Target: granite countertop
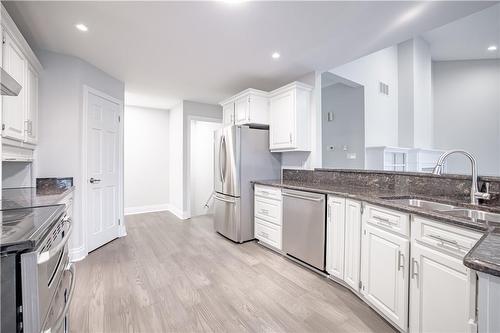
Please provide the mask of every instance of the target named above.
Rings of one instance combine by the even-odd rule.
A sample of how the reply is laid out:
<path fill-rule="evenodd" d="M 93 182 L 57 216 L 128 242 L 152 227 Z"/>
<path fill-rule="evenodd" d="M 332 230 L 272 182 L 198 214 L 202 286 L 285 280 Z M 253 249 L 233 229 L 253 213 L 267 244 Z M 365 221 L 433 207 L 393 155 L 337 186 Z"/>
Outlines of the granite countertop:
<path fill-rule="evenodd" d="M 37 187 L 2 189 L 2 200 L 0 200 L 0 210 L 41 207 L 48 206 L 57 205 L 68 195 L 74 191 L 74 186 L 67 187 Z"/>
<path fill-rule="evenodd" d="M 389 199 L 404 198 L 416 198 L 451 204 L 457 206 L 470 207 L 472 206 L 461 202 L 451 200 L 445 197 L 429 197 L 385 189 L 372 189 L 369 187 L 362 187 L 326 184 L 297 181 L 265 180 L 259 180 L 252 183 L 257 184 L 271 186 L 296 190 L 300 190 L 346 197 L 409 213 L 418 214 L 418 215 L 447 223 L 464 227 L 486 233 L 463 259 L 466 266 L 475 270 L 498 276 L 500 276 L 500 226 L 480 220 L 473 220 L 454 216 L 427 209 L 400 204 Z M 500 208 L 493 207 L 487 207 L 486 210 L 496 212 L 500 212 Z"/>

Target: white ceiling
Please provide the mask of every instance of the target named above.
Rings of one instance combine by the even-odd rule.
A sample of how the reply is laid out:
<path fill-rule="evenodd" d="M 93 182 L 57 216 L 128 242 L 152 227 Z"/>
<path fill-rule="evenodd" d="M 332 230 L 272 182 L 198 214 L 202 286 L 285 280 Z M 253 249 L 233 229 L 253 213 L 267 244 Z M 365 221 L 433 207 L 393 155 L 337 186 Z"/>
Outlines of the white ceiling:
<path fill-rule="evenodd" d="M 423 34 L 423 37 L 430 45 L 433 60 L 460 60 L 483 59 L 489 59 L 500 58 L 500 3 L 483 10 Z M 496 45 L 498 49 L 494 52 L 486 50 L 491 45 Z"/>
<path fill-rule="evenodd" d="M 314 70 L 324 71 L 380 49 L 397 43 L 492 5 L 495 2 L 440 2 L 369 2 L 244 2 L 240 3 L 216 2 L 21 2 L 5 2 L 6 7 L 32 46 L 57 52 L 78 56 L 125 82 L 127 95 L 136 101 L 130 103 L 153 107 L 168 108 L 181 99 L 212 103 L 216 103 L 239 91 L 249 87 L 265 90 L 271 90 Z M 84 33 L 75 30 L 74 25 L 81 22 L 89 26 L 89 31 Z M 276 50 L 282 54 L 280 60 L 272 60 L 271 53 Z"/>

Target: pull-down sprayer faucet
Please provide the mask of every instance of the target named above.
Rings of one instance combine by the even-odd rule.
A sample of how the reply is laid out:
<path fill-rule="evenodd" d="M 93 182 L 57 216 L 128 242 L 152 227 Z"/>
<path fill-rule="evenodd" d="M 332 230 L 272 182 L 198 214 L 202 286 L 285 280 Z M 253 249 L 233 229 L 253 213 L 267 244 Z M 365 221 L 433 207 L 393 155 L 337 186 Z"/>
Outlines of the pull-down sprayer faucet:
<path fill-rule="evenodd" d="M 478 199 L 489 200 L 491 196 L 489 193 L 485 193 L 480 191 L 478 186 L 477 163 L 475 157 L 471 154 L 463 150 L 451 150 L 444 153 L 440 156 L 434 169 L 433 174 L 437 175 L 441 175 L 443 170 L 443 166 L 445 161 L 451 154 L 458 153 L 465 155 L 469 159 L 471 163 L 472 175 L 472 179 L 470 197 L 470 203 L 477 205 L 478 203 Z"/>

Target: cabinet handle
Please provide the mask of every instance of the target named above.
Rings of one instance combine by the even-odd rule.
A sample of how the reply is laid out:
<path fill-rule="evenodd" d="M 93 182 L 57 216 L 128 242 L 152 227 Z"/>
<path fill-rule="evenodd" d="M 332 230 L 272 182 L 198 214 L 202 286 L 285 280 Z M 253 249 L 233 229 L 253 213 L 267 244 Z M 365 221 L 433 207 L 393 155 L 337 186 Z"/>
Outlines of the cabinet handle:
<path fill-rule="evenodd" d="M 404 269 L 404 254 L 400 251 L 398 251 L 398 271 L 401 271 L 399 270 Z"/>
<path fill-rule="evenodd" d="M 327 216 L 330 220 L 331 214 L 331 205 L 328 205 L 327 208 Z"/>
<path fill-rule="evenodd" d="M 265 232 L 261 231 L 260 234 L 262 236 L 265 238 L 269 238 L 269 235 Z"/>
<path fill-rule="evenodd" d="M 262 209 L 261 208 L 260 213 L 265 215 L 269 215 L 269 211 L 266 209 Z"/>
<path fill-rule="evenodd" d="M 289 136 L 289 142 L 292 143 L 292 134 L 290 131 Z"/>
<path fill-rule="evenodd" d="M 457 241 L 456 240 L 452 240 L 441 237 L 442 236 L 434 235 L 431 234 L 427 236 L 433 239 L 437 240 L 443 243 L 446 243 L 459 247 L 459 245 Z"/>
<path fill-rule="evenodd" d="M 25 127 L 24 131 L 29 134 L 29 120 L 26 120 L 24 121 Z"/>
<path fill-rule="evenodd" d="M 419 273 L 416 268 L 418 268 L 418 263 L 413 257 L 411 263 L 412 270 L 411 277 L 412 279 L 418 277 Z"/>
<path fill-rule="evenodd" d="M 379 223 L 377 224 L 383 224 L 389 227 L 392 227 L 396 225 L 396 223 L 391 222 L 388 218 L 384 218 L 379 216 L 373 216 L 373 219 L 377 220 Z"/>

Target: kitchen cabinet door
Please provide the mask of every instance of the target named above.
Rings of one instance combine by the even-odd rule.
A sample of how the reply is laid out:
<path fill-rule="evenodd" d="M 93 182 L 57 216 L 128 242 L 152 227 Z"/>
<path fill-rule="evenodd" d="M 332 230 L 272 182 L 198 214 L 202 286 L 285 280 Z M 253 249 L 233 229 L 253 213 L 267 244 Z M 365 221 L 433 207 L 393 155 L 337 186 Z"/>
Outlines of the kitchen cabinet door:
<path fill-rule="evenodd" d="M 249 122 L 249 101 L 250 97 L 246 96 L 245 96 L 238 99 L 234 102 L 235 124 L 240 125 L 240 124 L 244 124 Z"/>
<path fill-rule="evenodd" d="M 344 261 L 344 280 L 352 289 L 359 291 L 361 247 L 361 203 L 357 201 L 346 199 L 345 218 L 345 238 Z"/>
<path fill-rule="evenodd" d="M 226 126 L 235 124 L 234 123 L 234 103 L 232 102 L 224 105 L 223 106 L 223 124 Z"/>
<path fill-rule="evenodd" d="M 28 65 L 26 90 L 27 94 L 27 103 L 25 125 L 26 126 L 25 131 L 26 134 L 25 141 L 32 144 L 37 144 L 37 136 L 38 114 L 38 75 L 34 69 L 29 65 Z"/>
<path fill-rule="evenodd" d="M 475 326 L 474 311 L 475 306 L 470 306 L 471 302 L 475 302 L 475 275 L 471 274 L 470 270 L 463 265 L 462 260 L 422 245 L 412 242 L 411 278 L 410 283 L 410 332 L 469 332 Z"/>
<path fill-rule="evenodd" d="M 367 302 L 383 314 L 403 331 L 407 331 L 408 305 L 408 274 L 409 240 L 378 228 L 369 224 L 363 223 L 362 246 L 362 262 L 361 266 L 362 278 L 362 285 L 361 292 Z"/>
<path fill-rule="evenodd" d="M 24 124 L 26 109 L 26 70 L 27 62 L 22 52 L 9 34 L 4 30 L 2 50 L 3 54 L 2 65 L 3 69 L 9 73 L 22 87 L 22 88 L 18 96 L 3 96 L 2 101 L 3 128 L 2 135 L 4 137 L 20 141 L 24 140 Z"/>
<path fill-rule="evenodd" d="M 295 148 L 294 142 L 295 124 L 294 91 L 287 91 L 275 96 L 270 99 L 270 150 L 276 150 L 291 149 Z"/>
<path fill-rule="evenodd" d="M 326 265 L 326 269 L 328 273 L 337 278 L 343 280 L 344 278 L 344 239 L 345 217 L 345 206 L 346 200 L 343 198 L 328 196 L 327 217 L 327 236 Z"/>

